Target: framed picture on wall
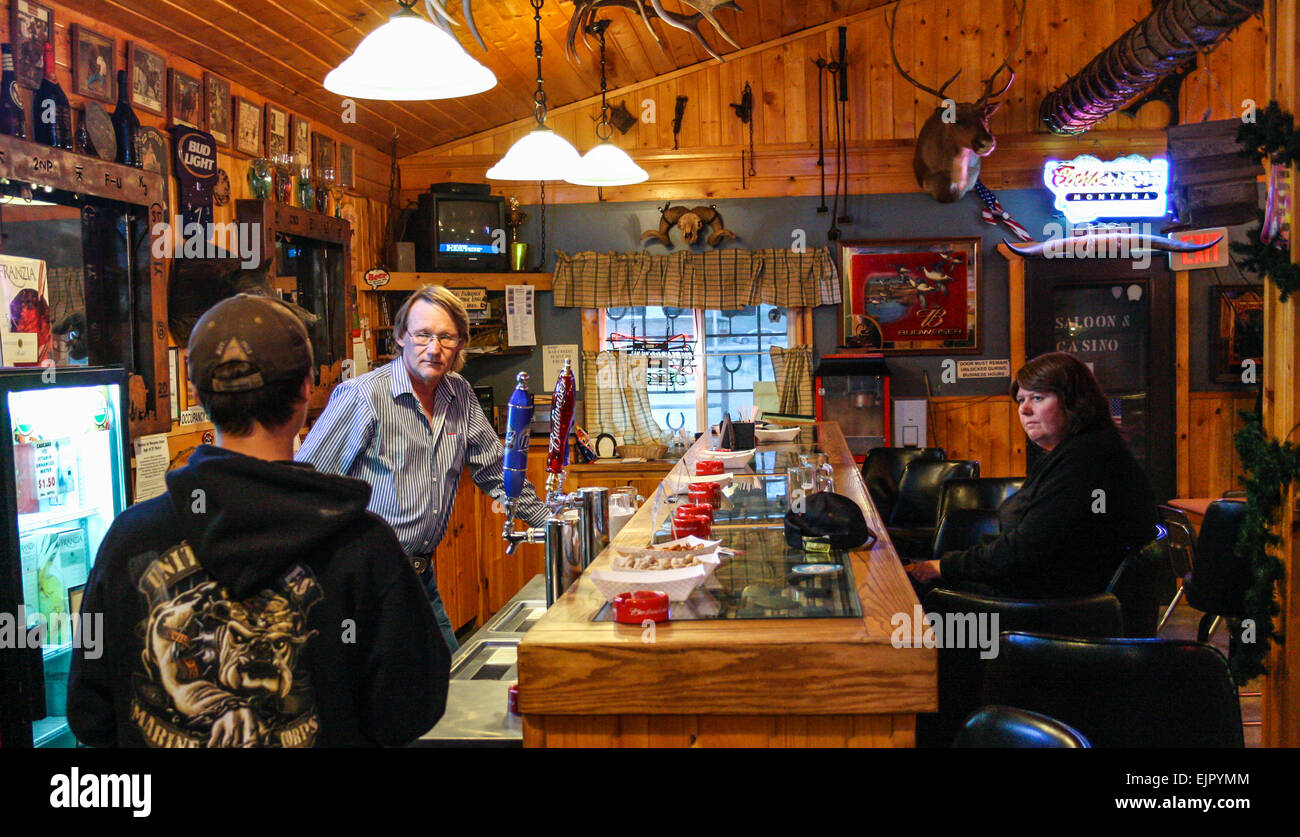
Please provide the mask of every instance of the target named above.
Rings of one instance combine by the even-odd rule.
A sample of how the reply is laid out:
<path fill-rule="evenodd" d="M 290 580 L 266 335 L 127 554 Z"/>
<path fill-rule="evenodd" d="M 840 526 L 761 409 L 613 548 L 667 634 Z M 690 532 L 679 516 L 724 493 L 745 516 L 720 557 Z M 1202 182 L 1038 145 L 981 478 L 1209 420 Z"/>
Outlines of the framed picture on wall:
<path fill-rule="evenodd" d="M 268 102 L 265 107 L 265 142 L 266 156 L 272 158 L 290 153 L 288 112 Z"/>
<path fill-rule="evenodd" d="M 160 116 L 166 115 L 166 65 L 162 56 L 135 42 L 127 42 L 127 66 L 128 80 L 131 87 L 130 100 L 133 107 L 137 107 Z"/>
<path fill-rule="evenodd" d="M 116 76 L 116 39 L 103 36 L 79 24 L 73 24 L 71 28 L 74 92 L 79 95 L 113 103 L 116 99 L 114 87 Z"/>
<path fill-rule="evenodd" d="M 16 78 L 21 83 L 33 89 L 39 87 L 44 71 L 44 44 L 54 38 L 54 16 L 51 8 L 29 0 L 13 0 L 11 4 L 10 30 Z"/>
<path fill-rule="evenodd" d="M 231 104 L 232 100 L 230 83 L 219 76 L 204 72 L 204 95 L 207 120 L 207 129 L 219 147 L 230 148 L 232 135 L 232 125 Z"/>
<path fill-rule="evenodd" d="M 172 67 L 168 72 L 169 78 L 169 97 L 170 125 L 184 125 L 202 130 L 206 129 L 203 117 L 203 103 L 202 86 L 198 79 Z"/>
<path fill-rule="evenodd" d="M 311 166 L 311 123 L 303 117 L 293 114 L 290 119 L 291 151 L 295 158 L 295 164 L 300 167 Z"/>
<path fill-rule="evenodd" d="M 253 157 L 261 157 L 262 124 L 262 109 L 257 104 L 238 96 L 234 98 L 235 138 L 235 150 Z"/>
<path fill-rule="evenodd" d="M 354 189 L 354 184 L 355 151 L 354 146 L 339 144 L 338 171 L 338 184 L 346 189 Z"/>
<path fill-rule="evenodd" d="M 312 140 L 313 145 L 312 170 L 313 176 L 319 178 L 324 176 L 325 172 L 335 170 L 335 143 L 331 138 L 319 133 L 313 133 Z"/>
<path fill-rule="evenodd" d="M 881 352 L 888 355 L 925 354 L 970 354 L 979 352 L 979 304 L 980 238 L 849 241 L 841 244 L 841 274 L 843 286 L 841 345 Z"/>
<path fill-rule="evenodd" d="M 1215 285 L 1210 288 L 1211 360 L 1211 377 L 1214 382 L 1242 384 L 1245 361 L 1254 361 L 1254 381 L 1262 381 L 1262 360 L 1264 340 L 1264 305 L 1263 286 L 1259 284 Z"/>

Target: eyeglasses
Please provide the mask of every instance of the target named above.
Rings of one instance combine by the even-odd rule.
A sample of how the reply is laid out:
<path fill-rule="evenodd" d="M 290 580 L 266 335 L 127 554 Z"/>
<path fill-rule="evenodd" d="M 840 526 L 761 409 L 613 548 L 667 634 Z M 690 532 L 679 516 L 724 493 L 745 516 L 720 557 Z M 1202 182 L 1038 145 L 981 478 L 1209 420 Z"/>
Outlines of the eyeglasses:
<path fill-rule="evenodd" d="M 434 334 L 428 331 L 412 332 L 408 330 L 408 334 L 413 340 L 417 346 L 426 347 L 436 339 L 441 346 L 447 348 L 458 348 L 465 342 L 463 338 L 458 335 L 448 334 Z"/>

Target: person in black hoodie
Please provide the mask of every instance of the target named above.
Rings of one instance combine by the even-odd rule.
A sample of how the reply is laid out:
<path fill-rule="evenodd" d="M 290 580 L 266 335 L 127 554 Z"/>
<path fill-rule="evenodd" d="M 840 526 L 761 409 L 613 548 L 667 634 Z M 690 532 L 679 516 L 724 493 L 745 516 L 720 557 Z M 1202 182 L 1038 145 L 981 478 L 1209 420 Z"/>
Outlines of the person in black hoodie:
<path fill-rule="evenodd" d="M 1147 478 L 1111 420 L 1108 401 L 1089 367 L 1067 353 L 1044 354 L 1028 362 L 1017 373 L 1010 390 L 1028 439 L 1048 453 L 1037 461 L 1022 488 L 998 507 L 1000 533 L 993 541 L 943 556 L 941 560 L 917 562 L 907 568 L 914 581 L 924 585 L 936 584 L 996 595 L 1025 598 L 1065 597 L 1103 592 L 1127 553 L 1155 539 L 1157 518 L 1155 498 Z"/>
<path fill-rule="evenodd" d="M 102 542 L 85 590 L 83 612 L 105 615 L 103 655 L 91 660 L 75 649 L 69 678 L 68 719 L 79 741 L 94 746 L 210 747 L 396 746 L 408 743 L 437 723 L 445 707 L 450 657 L 422 588 L 386 522 L 366 510 L 371 488 L 363 481 L 317 473 L 311 466 L 292 463 L 293 441 L 305 420 L 312 369 L 311 344 L 303 324 L 284 306 L 266 297 L 239 295 L 216 304 L 196 325 L 189 342 L 189 375 L 216 428 L 217 446 L 199 446 L 186 467 L 167 473 L 168 493 L 132 506 L 117 517 Z"/>

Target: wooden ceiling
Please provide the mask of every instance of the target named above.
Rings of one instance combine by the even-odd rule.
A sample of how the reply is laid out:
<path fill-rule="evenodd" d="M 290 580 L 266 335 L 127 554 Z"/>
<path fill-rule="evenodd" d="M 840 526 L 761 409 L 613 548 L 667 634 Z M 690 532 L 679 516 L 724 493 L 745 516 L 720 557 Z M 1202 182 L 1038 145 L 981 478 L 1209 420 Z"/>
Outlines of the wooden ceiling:
<path fill-rule="evenodd" d="M 81 10 L 163 47 L 373 147 L 388 150 L 396 130 L 401 157 L 530 116 L 535 75 L 533 12 L 529 0 L 474 0 L 475 20 L 489 50 L 485 54 L 461 25 L 455 32 L 470 54 L 493 70 L 499 82 L 491 91 L 459 99 L 402 103 L 358 100 L 355 124 L 343 124 L 341 98 L 323 89 L 323 77 L 399 7 L 391 0 L 80 0 Z M 604 14 L 613 21 L 606 36 L 610 88 L 632 84 L 712 59 L 690 34 L 655 22 L 662 48 L 634 12 L 615 7 Z M 743 49 L 887 3 L 891 0 L 737 0 L 744 13 L 722 8 L 716 17 Z M 550 106 L 561 106 L 599 93 L 598 59 L 578 42 L 579 67 L 565 59 L 564 42 L 575 7 L 570 0 L 548 0 L 542 10 L 545 85 Z M 701 31 L 715 50 L 724 55 L 736 51 L 703 21 Z M 666 9 L 690 11 L 677 0 L 661 0 Z M 460 3 L 450 0 L 444 4 L 460 19 Z"/>

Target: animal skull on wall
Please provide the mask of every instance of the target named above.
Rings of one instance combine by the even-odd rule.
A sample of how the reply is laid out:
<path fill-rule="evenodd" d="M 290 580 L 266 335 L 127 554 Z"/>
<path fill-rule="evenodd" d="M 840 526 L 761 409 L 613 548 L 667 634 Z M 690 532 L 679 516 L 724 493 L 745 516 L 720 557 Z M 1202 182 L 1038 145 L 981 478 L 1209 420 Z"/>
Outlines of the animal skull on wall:
<path fill-rule="evenodd" d="M 681 233 L 684 243 L 689 247 L 697 242 L 704 227 L 709 227 L 712 231 L 706 242 L 711 246 L 715 246 L 724 239 L 735 238 L 735 234 L 724 227 L 721 215 L 714 206 L 699 206 L 689 209 L 684 206 L 665 206 L 662 210 L 660 225 L 658 230 L 646 230 L 642 236 L 642 241 L 654 239 L 672 248 L 669 233 L 674 225 Z"/>

